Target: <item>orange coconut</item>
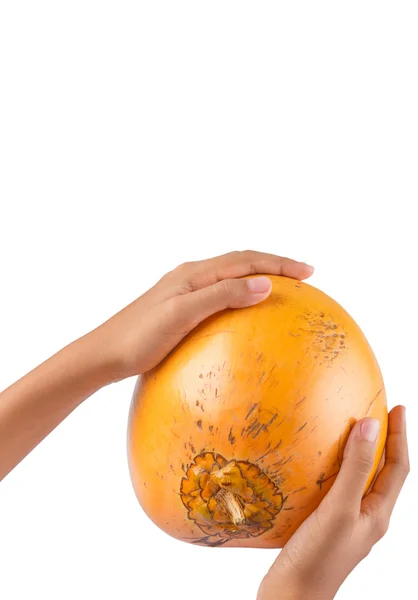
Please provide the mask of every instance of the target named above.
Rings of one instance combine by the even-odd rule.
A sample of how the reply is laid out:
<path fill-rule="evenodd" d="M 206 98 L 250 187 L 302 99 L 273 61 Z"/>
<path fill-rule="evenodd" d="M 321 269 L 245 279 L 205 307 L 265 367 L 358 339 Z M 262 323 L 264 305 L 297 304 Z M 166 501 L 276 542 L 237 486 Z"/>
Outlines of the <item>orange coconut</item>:
<path fill-rule="evenodd" d="M 185 541 L 203 545 L 277 548 L 282 547 L 299 525 L 317 506 L 334 481 L 340 467 L 345 443 L 352 425 L 366 415 L 381 420 L 381 429 L 374 468 L 365 490 L 372 481 L 383 451 L 387 428 L 386 396 L 381 373 L 372 349 L 357 324 L 339 304 L 315 287 L 289 278 L 271 276 L 273 287 L 272 295 L 261 304 L 240 310 L 227 310 L 207 320 L 192 332 L 159 366 L 137 380 L 129 417 L 128 450 L 130 471 L 135 491 L 141 505 L 153 522 L 170 535 Z"/>

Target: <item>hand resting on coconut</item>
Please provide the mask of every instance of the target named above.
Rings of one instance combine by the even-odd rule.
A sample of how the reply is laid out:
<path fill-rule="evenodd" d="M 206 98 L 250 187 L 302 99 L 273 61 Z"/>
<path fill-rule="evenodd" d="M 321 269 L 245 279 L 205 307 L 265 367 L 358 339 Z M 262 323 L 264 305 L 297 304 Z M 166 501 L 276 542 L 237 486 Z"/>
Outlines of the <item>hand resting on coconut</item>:
<path fill-rule="evenodd" d="M 239 279 L 248 275 L 264 274 L 281 275 L 301 280 L 308 278 L 314 270 L 304 263 L 264 253 L 247 251 L 231 253 L 207 260 L 183 264 L 167 274 L 148 291 L 101 325 L 64 348 L 2 392 L 0 396 L 0 479 L 4 478 L 34 447 L 87 398 L 103 387 L 129 377 L 146 372 L 161 362 L 176 345 L 196 326 L 210 316 L 227 308 L 244 308 L 262 302 L 271 293 L 271 281 L 265 276 L 248 279 Z M 283 549 L 261 584 L 258 600 L 288 599 L 323 600 L 333 597 L 348 574 L 367 554 L 375 542 L 385 533 L 393 507 L 409 469 L 404 407 L 397 407 L 390 413 L 385 466 L 378 476 L 370 493 L 362 500 L 362 493 L 373 464 L 378 421 L 365 419 L 355 425 L 348 441 L 340 473 L 319 507 L 301 526 Z"/>

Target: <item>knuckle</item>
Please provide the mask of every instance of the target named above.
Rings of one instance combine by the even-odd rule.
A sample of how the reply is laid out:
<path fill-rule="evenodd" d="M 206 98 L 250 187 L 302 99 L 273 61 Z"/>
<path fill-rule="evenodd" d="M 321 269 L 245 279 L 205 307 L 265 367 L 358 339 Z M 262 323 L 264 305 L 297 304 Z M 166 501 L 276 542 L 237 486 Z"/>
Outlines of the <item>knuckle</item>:
<path fill-rule="evenodd" d="M 379 516 L 375 521 L 373 529 L 375 535 L 378 540 L 382 539 L 387 532 L 389 527 L 389 519 L 382 516 Z"/>
<path fill-rule="evenodd" d="M 360 561 L 361 560 L 363 560 L 368 557 L 371 551 L 372 547 L 370 546 L 364 546 L 366 547 L 362 548 L 359 554 Z"/>
<path fill-rule="evenodd" d="M 172 280 L 176 273 L 176 268 L 166 272 L 160 279 L 159 282 L 168 282 L 171 280 Z"/>
<path fill-rule="evenodd" d="M 410 472 L 410 464 L 409 459 L 410 458 L 406 457 L 398 460 L 387 461 L 387 462 L 392 464 L 395 468 L 396 472 L 402 479 L 406 479 Z"/>
<path fill-rule="evenodd" d="M 231 293 L 231 282 L 228 280 L 221 280 L 218 284 L 214 286 L 215 292 L 223 296 L 229 296 Z"/>
<path fill-rule="evenodd" d="M 318 511 L 318 516 L 324 515 L 324 521 L 328 522 L 334 531 L 340 531 L 352 528 L 355 524 L 356 517 L 355 512 L 351 504 L 343 501 L 340 497 L 336 498 L 331 495 L 327 495 L 323 500 Z"/>
<path fill-rule="evenodd" d="M 166 300 L 165 305 L 165 313 L 167 317 L 171 320 L 176 321 L 181 317 L 182 311 L 181 301 L 179 297 L 174 296 Z"/>
<path fill-rule="evenodd" d="M 400 480 L 400 481 L 404 482 L 407 478 L 410 472 L 410 468 L 409 465 L 402 464 L 398 466 L 398 476 Z"/>
<path fill-rule="evenodd" d="M 409 475 L 410 471 L 410 463 L 408 458 L 403 462 L 401 463 L 400 467 L 400 471 L 402 475 L 406 478 Z"/>
<path fill-rule="evenodd" d="M 175 273 L 179 274 L 183 274 L 189 272 L 191 268 L 192 264 L 192 262 L 184 262 L 177 266 L 174 270 Z"/>
<path fill-rule="evenodd" d="M 176 267 L 174 270 L 169 273 L 170 279 L 175 284 L 180 286 L 178 291 L 179 295 L 194 291 L 196 288 L 193 281 L 194 269 L 195 262 L 184 262 Z"/>
<path fill-rule="evenodd" d="M 351 507 L 340 506 L 339 508 L 335 509 L 333 517 L 333 523 L 334 527 L 338 530 L 350 530 L 354 527 L 356 519 L 355 514 Z"/>
<path fill-rule="evenodd" d="M 240 258 L 243 254 L 243 251 L 235 250 L 234 250 L 224 255 L 225 260 L 226 259 L 228 259 L 233 262 L 240 259 Z"/>
<path fill-rule="evenodd" d="M 217 297 L 222 298 L 223 304 L 226 300 L 227 305 L 229 306 L 233 305 L 235 307 L 239 306 L 245 303 L 246 293 L 245 295 L 246 286 L 246 282 L 232 279 L 226 279 L 219 281 L 214 287 L 213 285 L 214 292 Z"/>
<path fill-rule="evenodd" d="M 239 260 L 244 263 L 249 263 L 247 264 L 251 265 L 259 258 L 259 254 L 255 251 L 247 249 L 248 250 L 242 250 L 237 252 L 237 260 Z"/>
<path fill-rule="evenodd" d="M 181 282 L 185 281 L 190 273 L 191 268 L 190 267 L 190 263 L 182 263 L 166 273 L 161 279 L 160 281 L 166 282 L 168 283 Z"/>
<path fill-rule="evenodd" d="M 211 286 L 210 291 L 212 295 L 212 300 L 216 305 L 220 303 L 222 304 L 225 302 L 225 298 L 228 298 L 230 295 L 230 291 L 229 284 L 226 280 L 222 280 Z"/>
<path fill-rule="evenodd" d="M 244 262 L 248 263 L 248 273 L 251 274 L 257 274 L 258 270 L 256 265 L 255 262 L 257 257 L 257 253 L 255 251 L 249 250 L 243 250 L 245 251 L 241 251 L 241 255 Z"/>
<path fill-rule="evenodd" d="M 369 474 L 372 469 L 374 463 L 373 460 L 367 457 L 361 456 L 357 456 L 355 459 L 355 467 L 356 471 L 360 474 L 365 475 Z"/>

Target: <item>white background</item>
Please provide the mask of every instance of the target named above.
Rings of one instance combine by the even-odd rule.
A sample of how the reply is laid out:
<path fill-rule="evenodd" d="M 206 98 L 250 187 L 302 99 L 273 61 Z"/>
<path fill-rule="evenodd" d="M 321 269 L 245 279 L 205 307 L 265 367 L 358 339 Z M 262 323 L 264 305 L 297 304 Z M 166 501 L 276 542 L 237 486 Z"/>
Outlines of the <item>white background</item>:
<path fill-rule="evenodd" d="M 414 470 L 418 454 L 416 381 L 418 346 L 416 265 L 418 260 L 416 223 L 418 148 L 418 14 L 415 2 L 235 2 L 11 1 L 0 3 L 0 389 L 4 388 L 71 341 L 84 334 L 134 299 L 177 263 L 246 248 L 269 251 L 314 263 L 317 272 L 311 282 L 338 300 L 358 321 L 372 344 L 384 374 L 390 404 L 407 404 L 412 472 L 394 514 L 389 533 L 345 583 L 337 598 L 416 598 L 417 483 Z M 255 599 L 258 584 L 275 557 L 276 551 L 196 548 L 170 538 L 153 526 L 141 511 L 131 489 L 126 462 L 125 431 L 134 378 L 99 391 L 47 438 L 0 486 L 0 597 L 5 600 L 48 599 L 142 598 Z"/>

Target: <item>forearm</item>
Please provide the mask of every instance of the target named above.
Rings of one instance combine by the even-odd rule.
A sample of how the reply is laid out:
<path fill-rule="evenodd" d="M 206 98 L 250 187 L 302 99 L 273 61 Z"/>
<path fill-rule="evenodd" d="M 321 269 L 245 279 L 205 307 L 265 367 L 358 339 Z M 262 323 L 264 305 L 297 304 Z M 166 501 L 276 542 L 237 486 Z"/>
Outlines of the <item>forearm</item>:
<path fill-rule="evenodd" d="M 100 328 L 68 345 L 1 393 L 0 398 L 0 481 L 43 439 L 79 405 L 87 398 L 100 389 L 113 381 L 112 366 Z"/>
<path fill-rule="evenodd" d="M 309 596 L 305 595 L 301 590 L 285 585 L 270 587 L 267 582 L 260 587 L 257 597 L 257 600 L 310 600 Z"/>
<path fill-rule="evenodd" d="M 285 574 L 281 574 L 277 575 L 274 570 L 270 570 L 263 580 L 258 591 L 257 600 L 333 600 L 338 590 L 324 581 L 322 585 L 314 587 L 315 582 L 301 581 L 297 575 Z"/>
<path fill-rule="evenodd" d="M 326 595 L 320 596 L 312 594 L 310 590 L 297 587 L 287 586 L 284 582 L 284 585 L 264 590 L 261 587 L 256 600 L 332 600 L 335 595 Z"/>

